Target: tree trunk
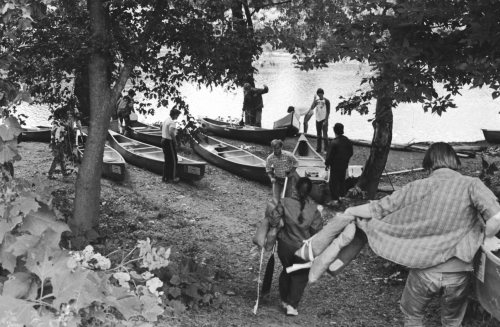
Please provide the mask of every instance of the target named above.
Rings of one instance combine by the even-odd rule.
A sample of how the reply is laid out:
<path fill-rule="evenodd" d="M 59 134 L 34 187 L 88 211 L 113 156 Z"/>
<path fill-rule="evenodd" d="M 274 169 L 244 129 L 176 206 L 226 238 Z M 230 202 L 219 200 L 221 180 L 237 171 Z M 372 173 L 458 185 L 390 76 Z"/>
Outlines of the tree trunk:
<path fill-rule="evenodd" d="M 101 173 L 105 140 L 114 103 L 110 100 L 115 97 L 110 88 L 110 83 L 107 68 L 112 59 L 99 47 L 103 44 L 108 44 L 107 37 L 109 31 L 108 16 L 108 8 L 103 6 L 104 0 L 89 0 L 90 16 L 90 29 L 94 43 L 88 66 L 89 75 L 90 115 L 90 127 L 83 160 L 78 174 L 76 183 L 75 204 L 73 218 L 68 222 L 74 235 L 82 235 L 91 228 L 98 229 L 99 219 L 101 181 Z"/>
<path fill-rule="evenodd" d="M 392 99 L 386 97 L 377 99 L 375 118 L 372 124 L 374 128 L 374 133 L 369 157 L 367 161 L 363 172 L 357 184 L 360 189 L 367 192 L 368 199 L 374 199 L 375 197 L 380 179 L 385 169 L 386 164 L 392 140 L 393 116 L 392 109 Z"/>

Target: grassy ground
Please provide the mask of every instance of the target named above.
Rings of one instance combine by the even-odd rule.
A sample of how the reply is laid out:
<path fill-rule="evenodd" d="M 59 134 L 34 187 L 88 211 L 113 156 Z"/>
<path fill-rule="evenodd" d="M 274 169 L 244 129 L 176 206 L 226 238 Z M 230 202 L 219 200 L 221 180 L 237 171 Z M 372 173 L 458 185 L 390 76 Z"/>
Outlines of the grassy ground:
<path fill-rule="evenodd" d="M 406 274 L 403 268 L 378 257 L 367 246 L 361 253 L 339 277 L 335 278 L 325 275 L 317 282 L 308 286 L 299 308 L 299 317 L 288 317 L 280 310 L 277 281 L 281 266 L 278 259 L 275 269 L 273 288 L 269 297 L 261 301 L 257 316 L 252 313 L 256 297 L 259 257 L 253 249 L 251 239 L 263 216 L 266 200 L 271 197 L 271 187 L 243 179 L 211 165 L 207 166 L 206 176 L 200 182 L 182 182 L 175 185 L 161 183 L 160 176 L 127 164 L 125 181 L 118 184 L 103 178 L 101 197 L 101 244 L 97 247 L 106 254 L 108 244 L 132 247 L 138 239 L 149 237 L 157 244 L 172 246 L 175 257 L 188 256 L 209 269 L 211 278 L 219 291 L 227 298 L 225 306 L 208 308 L 188 312 L 184 318 L 163 321 L 163 325 L 192 326 L 402 326 L 402 317 L 398 303 L 404 287 Z M 20 143 L 19 148 L 23 160 L 15 164 L 17 177 L 29 178 L 37 172 L 46 173 L 52 160 L 47 143 Z M 57 178 L 56 206 L 65 214 L 70 216 L 74 199 L 74 177 L 62 177 Z M 423 154 L 408 152 L 390 152 L 386 170 L 391 171 L 420 167 Z M 499 322 L 470 309 L 463 325 L 467 327 L 489 327 L 500 326 Z M 383 179 L 383 183 L 401 186 L 413 180 L 426 177 L 425 173 L 412 173 Z M 462 172 L 468 175 L 477 176 L 481 167 L 479 159 L 464 159 Z M 435 300 L 428 309 L 427 326 L 439 326 L 439 304 Z M 362 165 L 368 157 L 370 149 L 357 147 L 350 163 Z M 264 159 L 270 152 L 270 147 L 254 145 L 249 150 Z M 285 144 L 285 150 L 292 150 L 297 138 L 289 138 Z M 180 153 L 187 157 L 196 158 L 192 150 L 184 148 Z M 396 279 L 386 279 L 397 272 L 401 273 Z M 233 144 L 240 145 L 238 141 L 224 140 Z"/>

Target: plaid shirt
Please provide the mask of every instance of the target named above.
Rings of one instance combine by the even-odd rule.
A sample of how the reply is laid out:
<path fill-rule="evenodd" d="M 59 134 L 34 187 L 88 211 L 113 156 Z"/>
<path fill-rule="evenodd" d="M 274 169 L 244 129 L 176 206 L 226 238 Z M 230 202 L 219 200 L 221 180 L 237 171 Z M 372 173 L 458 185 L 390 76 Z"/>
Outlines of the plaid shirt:
<path fill-rule="evenodd" d="M 378 201 L 372 201 L 369 206 L 373 218 L 358 220 L 358 225 L 366 232 L 371 248 L 379 255 L 389 260 L 411 268 L 426 268 L 435 266 L 444 262 L 451 258 L 456 257 L 467 263 L 472 261 L 474 256 L 484 239 L 482 218 L 488 220 L 500 211 L 500 206 L 494 194 L 477 178 L 464 176 L 457 172 L 443 167 L 433 172 L 429 178 L 412 182 L 405 186 L 399 191 Z"/>
<path fill-rule="evenodd" d="M 281 178 L 285 178 L 287 172 L 291 171 L 293 167 L 298 167 L 299 165 L 298 161 L 293 154 L 287 151 L 282 151 L 281 156 L 277 156 L 273 153 L 269 155 L 266 161 L 266 173 L 272 172 L 274 167 L 274 173 L 275 177 Z"/>

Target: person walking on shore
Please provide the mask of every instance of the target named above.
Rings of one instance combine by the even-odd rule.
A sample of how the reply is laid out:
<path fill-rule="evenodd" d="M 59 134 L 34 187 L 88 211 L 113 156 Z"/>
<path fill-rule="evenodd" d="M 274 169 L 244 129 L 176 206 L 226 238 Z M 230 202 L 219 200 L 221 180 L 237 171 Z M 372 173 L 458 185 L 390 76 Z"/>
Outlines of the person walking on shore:
<path fill-rule="evenodd" d="M 54 179 L 54 172 L 57 165 L 60 165 L 61 173 L 65 176 L 69 175 L 66 169 L 66 162 L 68 157 L 72 154 L 70 150 L 70 139 L 68 134 L 69 130 L 67 124 L 67 117 L 66 109 L 61 108 L 54 111 L 53 118 L 51 133 L 51 140 L 49 146 L 51 149 L 53 157 L 53 160 L 49 169 L 48 176 L 49 179 Z"/>
<path fill-rule="evenodd" d="M 265 85 L 262 89 L 252 87 L 250 83 L 245 83 L 243 89 L 244 87 L 244 97 L 243 110 L 245 114 L 245 124 L 247 125 L 261 127 L 262 114 L 263 106 L 264 108 L 262 94 L 268 93 L 269 88 Z"/>
<path fill-rule="evenodd" d="M 162 127 L 162 138 L 161 142 L 162 148 L 164 155 L 164 167 L 163 171 L 162 182 L 169 182 L 178 183 L 179 179 L 176 175 L 176 166 L 178 161 L 177 154 L 176 125 L 176 121 L 179 116 L 181 112 L 176 109 L 172 109 L 168 118 L 163 122 Z"/>
<path fill-rule="evenodd" d="M 460 166 L 460 161 L 452 147 L 446 143 L 439 142 L 431 145 L 425 155 L 422 166 L 431 173 L 428 178 L 409 183 L 400 190 L 380 200 L 376 200 L 364 205 L 348 208 L 345 212 L 358 217 L 371 219 L 358 219 L 357 223 L 367 234 L 370 246 L 378 255 L 396 263 L 411 268 L 409 273 L 400 303 L 400 308 L 404 316 L 404 326 L 422 326 L 426 308 L 433 296 L 441 297 L 441 321 L 443 326 L 452 327 L 460 326 L 466 310 L 472 269 L 472 261 L 481 244 L 497 243 L 493 237 L 500 229 L 500 206 L 496 197 L 478 178 L 464 176 L 457 171 Z"/>
<path fill-rule="evenodd" d="M 293 176 L 295 171 L 299 164 L 298 161 L 292 153 L 282 150 L 283 145 L 283 141 L 276 139 L 271 142 L 271 146 L 273 149 L 273 153 L 269 155 L 266 161 L 266 171 L 273 185 L 273 198 L 278 202 L 285 186 L 285 179 L 288 177 L 285 194 L 285 198 L 292 195 Z"/>
<path fill-rule="evenodd" d="M 321 154 L 322 146 L 322 142 L 324 139 L 324 147 L 326 152 L 328 145 L 328 121 L 330 113 L 330 101 L 324 97 L 324 92 L 322 88 L 319 88 L 317 91 L 312 104 L 309 110 L 306 114 L 304 118 L 304 133 L 307 133 L 308 127 L 308 123 L 313 114 L 317 115 L 316 116 L 316 120 L 317 142 L 316 151 Z"/>
<path fill-rule="evenodd" d="M 286 268 L 298 263 L 305 263 L 304 260 L 294 255 L 297 250 L 302 246 L 303 241 L 308 239 L 321 230 L 323 226 L 323 221 L 320 213 L 315 204 L 307 200 L 312 188 L 312 181 L 307 177 L 302 177 L 296 182 L 297 197 L 285 197 L 279 202 L 268 218 L 271 226 L 276 226 L 283 220 L 284 225 L 277 237 L 278 239 L 278 256 L 282 264 L 283 269 L 279 277 L 279 291 L 282 307 L 288 315 L 294 316 L 298 315 L 297 309 L 308 281 L 309 269 L 303 269 L 290 273 L 286 273 Z"/>
<path fill-rule="evenodd" d="M 119 132 L 124 135 L 128 132 L 128 128 L 130 125 L 130 115 L 133 111 L 135 114 L 134 105 L 134 97 L 136 93 L 133 89 L 129 89 L 128 94 L 122 97 L 118 100 L 116 104 L 117 116 L 119 120 Z"/>
<path fill-rule="evenodd" d="M 345 197 L 346 192 L 345 187 L 345 178 L 350 159 L 353 154 L 353 146 L 351 142 L 344 134 L 344 126 L 340 123 L 336 123 L 333 128 L 335 138 L 330 143 L 326 157 L 325 164 L 327 170 L 330 169 L 329 188 L 332 199 L 333 200 L 326 205 L 337 206 L 340 197 Z"/>

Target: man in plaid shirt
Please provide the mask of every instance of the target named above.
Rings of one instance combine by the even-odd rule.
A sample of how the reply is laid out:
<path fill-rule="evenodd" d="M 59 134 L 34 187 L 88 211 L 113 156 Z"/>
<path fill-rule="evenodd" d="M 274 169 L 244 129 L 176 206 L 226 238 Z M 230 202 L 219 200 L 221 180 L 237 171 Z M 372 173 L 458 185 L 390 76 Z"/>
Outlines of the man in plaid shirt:
<path fill-rule="evenodd" d="M 358 217 L 372 219 L 359 219 L 358 224 L 367 234 L 370 247 L 379 255 L 394 262 L 411 268 L 401 300 L 400 307 L 405 317 L 405 327 L 414 326 L 422 326 L 426 308 L 432 297 L 436 295 L 441 297 L 441 320 L 443 326 L 460 327 L 467 305 L 469 286 L 471 281 L 472 261 L 481 244 L 496 243 L 492 245 L 494 250 L 498 249 L 498 240 L 491 241 L 500 229 L 500 206 L 496 197 L 479 179 L 461 175 L 457 170 L 461 164 L 452 147 L 445 143 L 433 143 L 423 159 L 423 168 L 431 172 L 429 178 L 414 181 L 391 195 L 380 200 L 356 207 L 348 208 L 345 212 Z M 486 221 L 485 228 L 482 220 Z"/>
<path fill-rule="evenodd" d="M 271 146 L 273 149 L 273 153 L 269 155 L 266 161 L 266 171 L 273 185 L 273 196 L 277 202 L 279 201 L 284 188 L 285 179 L 288 177 L 285 194 L 285 197 L 290 197 L 292 194 L 293 176 L 295 171 L 299 164 L 297 159 L 290 152 L 282 150 L 283 143 L 280 139 L 276 139 L 271 142 Z"/>

